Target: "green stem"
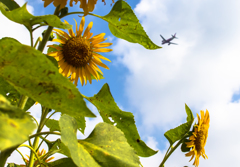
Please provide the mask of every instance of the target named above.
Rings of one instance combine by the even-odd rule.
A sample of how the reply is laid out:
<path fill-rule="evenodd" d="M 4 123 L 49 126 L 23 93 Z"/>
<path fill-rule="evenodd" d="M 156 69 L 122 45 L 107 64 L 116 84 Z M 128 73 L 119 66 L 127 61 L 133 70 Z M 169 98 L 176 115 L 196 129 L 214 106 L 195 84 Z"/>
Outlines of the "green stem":
<path fill-rule="evenodd" d="M 29 136 L 30 139 L 34 137 L 38 137 L 42 135 L 49 134 L 61 135 L 62 134 L 58 132 L 54 132 L 48 131 L 50 132 L 43 132 L 37 133 L 33 135 Z"/>
<path fill-rule="evenodd" d="M 34 47 L 35 49 L 37 45 L 40 41 L 41 37 L 38 37 L 38 38 L 34 45 Z"/>
<path fill-rule="evenodd" d="M 28 99 L 28 96 L 22 95 L 21 94 L 20 102 L 19 100 L 18 107 L 23 110 L 25 106 Z"/>
<path fill-rule="evenodd" d="M 26 163 L 25 158 L 22 154 L 17 148 L 16 151 L 20 154 L 22 158 L 25 163 L 26 167 L 27 165 L 27 161 Z"/>
<path fill-rule="evenodd" d="M 183 137 L 174 147 L 170 150 L 168 154 L 166 152 L 166 154 L 163 160 L 159 166 L 160 167 L 164 167 L 164 164 L 169 157 L 175 150 L 182 142 L 183 141 L 185 137 Z M 171 147 L 171 146 L 170 145 L 170 147 Z"/>
<path fill-rule="evenodd" d="M 38 162 L 40 162 L 40 160 L 37 154 L 33 148 L 25 144 L 23 144 L 18 147 L 26 147 L 30 149 L 35 155 L 37 158 Z"/>
<path fill-rule="evenodd" d="M 43 52 L 43 51 L 48 40 L 53 29 L 53 27 L 52 26 L 48 26 L 48 27 L 45 33 L 44 34 L 42 41 L 39 43 L 38 49 L 39 51 Z M 59 8 L 61 6 L 58 6 L 55 10 L 54 15 L 57 15 L 58 16 L 60 11 Z"/>
<path fill-rule="evenodd" d="M 40 133 L 44 125 L 44 123 L 43 125 L 45 118 L 46 120 L 47 113 L 48 115 L 47 109 L 48 108 L 44 107 L 43 106 L 42 113 L 39 125 L 37 130 L 37 134 Z M 35 137 L 33 145 L 33 150 L 37 151 L 38 146 L 39 142 L 39 135 L 34 134 L 36 135 L 34 136 L 33 134 L 32 137 L 30 135 L 29 139 L 32 139 L 30 138 Z M 31 151 L 29 163 L 29 167 L 33 167 L 34 163 L 34 158 L 35 156 L 33 151 Z"/>

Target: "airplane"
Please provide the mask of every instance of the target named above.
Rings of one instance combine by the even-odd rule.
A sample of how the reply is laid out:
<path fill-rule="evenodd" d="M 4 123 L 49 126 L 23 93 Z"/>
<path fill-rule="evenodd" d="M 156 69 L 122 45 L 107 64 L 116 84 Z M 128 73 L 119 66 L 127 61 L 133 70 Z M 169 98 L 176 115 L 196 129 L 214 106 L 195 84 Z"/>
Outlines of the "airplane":
<path fill-rule="evenodd" d="M 168 45 L 173 44 L 178 45 L 175 43 L 170 42 L 175 38 L 177 39 L 176 34 L 176 32 L 173 36 L 172 34 L 172 37 L 166 40 L 167 39 L 163 39 L 165 38 L 161 35 L 160 35 L 163 40 L 162 39 L 162 44 L 168 43 Z"/>

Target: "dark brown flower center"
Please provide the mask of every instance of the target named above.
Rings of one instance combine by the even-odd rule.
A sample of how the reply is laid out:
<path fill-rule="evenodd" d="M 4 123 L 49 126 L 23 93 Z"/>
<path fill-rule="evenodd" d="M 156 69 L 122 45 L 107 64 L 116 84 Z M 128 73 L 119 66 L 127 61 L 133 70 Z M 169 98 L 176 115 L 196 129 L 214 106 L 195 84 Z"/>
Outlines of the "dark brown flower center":
<path fill-rule="evenodd" d="M 89 41 L 81 37 L 76 37 L 69 39 L 63 46 L 63 51 L 62 49 L 64 59 L 68 64 L 73 66 L 74 67 L 82 67 L 86 65 L 92 58 L 92 49 L 91 45 Z"/>
<path fill-rule="evenodd" d="M 201 151 L 204 147 L 205 136 L 202 130 L 200 130 L 197 134 L 197 136 L 195 142 L 195 147 L 197 151 Z"/>

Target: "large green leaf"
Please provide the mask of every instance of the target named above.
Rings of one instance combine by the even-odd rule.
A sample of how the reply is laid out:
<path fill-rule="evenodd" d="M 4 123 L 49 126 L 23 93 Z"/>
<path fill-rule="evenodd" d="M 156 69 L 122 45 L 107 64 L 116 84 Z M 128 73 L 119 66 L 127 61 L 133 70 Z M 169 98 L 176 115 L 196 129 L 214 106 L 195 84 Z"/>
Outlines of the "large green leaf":
<path fill-rule="evenodd" d="M 30 116 L 26 113 L 18 108 L 14 107 L 10 103 L 4 96 L 0 95 L 0 151 L 2 151 L 8 148 L 15 146 L 24 142 L 28 139 L 28 137 L 33 131 L 36 127 L 36 126 Z"/>
<path fill-rule="evenodd" d="M 9 83 L 19 92 L 30 97 L 36 101 L 47 107 L 58 111 L 62 113 L 66 113 L 74 117 L 95 117 L 95 115 L 88 109 L 84 100 L 82 96 L 74 84 L 71 83 L 67 78 L 62 76 L 58 71 L 58 70 L 46 56 L 39 51 L 31 47 L 22 44 L 15 40 L 11 38 L 4 38 L 0 40 L 0 76 L 6 80 Z"/>
<path fill-rule="evenodd" d="M 145 47 L 147 49 L 157 49 L 162 47 L 155 45 L 148 36 L 139 22 L 138 18 L 136 16 L 131 8 L 132 7 L 125 2 L 126 1 L 120 0 L 115 3 L 115 4 L 110 12 L 110 13 L 105 16 L 101 17 L 102 19 L 107 21 L 109 24 L 109 28 L 113 35 L 119 38 L 121 38 L 130 42 L 134 43 L 138 43 Z"/>
<path fill-rule="evenodd" d="M 1 2 L 6 5 L 9 10 L 13 10 L 19 8 L 20 6 L 13 0 L 0 0 L 0 2 Z"/>
<path fill-rule="evenodd" d="M 114 99 L 111 94 L 108 84 L 104 84 L 104 85 L 97 95 L 95 95 L 92 97 L 85 97 L 88 101 L 95 105 L 99 112 L 104 122 L 108 123 L 113 125 L 116 124 L 116 127 L 120 129 L 125 135 L 126 138 L 128 142 L 136 151 L 139 156 L 146 157 L 154 155 L 158 151 L 155 151 L 150 148 L 141 140 L 136 127 L 133 114 L 130 112 L 121 111 L 115 102 Z M 110 121 L 111 118 L 114 122 Z"/>
<path fill-rule="evenodd" d="M 32 26 L 39 24 L 42 25 L 48 25 L 54 27 L 65 29 L 69 29 L 73 26 L 72 25 L 66 24 L 61 21 L 56 15 L 50 15 L 38 16 L 34 16 L 28 12 L 26 8 L 26 4 L 25 4 L 21 7 L 10 11 L 4 4 L 0 2 L 0 10 L 4 16 L 5 15 L 9 20 L 11 20 L 17 23 L 25 25 L 29 30 L 33 27 Z"/>
<path fill-rule="evenodd" d="M 59 123 L 61 131 L 61 140 L 65 146 L 67 146 L 70 152 L 73 162 L 79 167 L 85 167 L 92 166 L 97 167 L 99 166 L 95 161 L 91 155 L 84 149 L 82 145 L 78 144 L 76 133 L 77 131 L 77 124 L 76 120 L 72 117 L 69 116 L 65 114 L 61 116 Z"/>
<path fill-rule="evenodd" d="M 140 162 L 138 157 L 135 151 L 128 143 L 122 131 L 115 127 L 115 126 L 105 123 L 98 123 L 92 133 L 90 134 L 88 138 L 83 140 L 79 140 L 79 143 L 84 146 L 84 147 L 98 163 L 100 166 L 105 167 L 139 167 Z"/>

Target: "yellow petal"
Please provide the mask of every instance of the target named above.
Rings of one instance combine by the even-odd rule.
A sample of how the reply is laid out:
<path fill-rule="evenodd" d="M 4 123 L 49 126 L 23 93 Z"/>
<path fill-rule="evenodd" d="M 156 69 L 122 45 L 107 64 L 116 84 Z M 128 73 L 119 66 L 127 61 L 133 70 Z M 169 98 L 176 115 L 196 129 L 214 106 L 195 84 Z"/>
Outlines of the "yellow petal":
<path fill-rule="evenodd" d="M 100 43 L 93 45 L 93 48 L 96 48 L 107 47 L 113 44 L 111 43 Z"/>
<path fill-rule="evenodd" d="M 85 86 L 87 83 L 87 76 L 85 72 L 85 68 L 83 66 L 82 69 L 82 75 L 85 82 Z"/>
<path fill-rule="evenodd" d="M 85 66 L 84 70 L 85 68 L 85 73 L 87 77 L 87 79 L 88 79 L 90 84 L 92 84 L 92 80 L 91 75 L 87 68 Z"/>
<path fill-rule="evenodd" d="M 97 81 L 99 80 L 99 76 L 97 72 L 88 65 L 86 66 L 88 70 L 94 77 Z"/>
<path fill-rule="evenodd" d="M 80 66 L 79 71 L 79 76 L 82 87 L 84 83 L 84 81 L 82 72 L 82 68 Z"/>
<path fill-rule="evenodd" d="M 94 40 L 104 39 L 105 33 L 101 33 L 93 37 L 88 41 L 93 42 L 96 41 Z"/>
<path fill-rule="evenodd" d="M 95 48 L 97 49 L 93 48 L 93 51 L 96 52 L 108 52 L 112 51 L 112 49 L 106 48 Z"/>
<path fill-rule="evenodd" d="M 75 37 L 75 35 L 72 28 L 68 30 L 69 33 L 71 37 Z M 67 24 L 70 24 L 65 20 L 63 21 Z"/>
<path fill-rule="evenodd" d="M 90 31 L 93 25 L 93 22 L 90 22 L 87 27 L 83 35 L 83 37 L 87 37 L 88 32 Z"/>
<path fill-rule="evenodd" d="M 51 40 L 54 42 L 58 42 L 62 44 L 66 44 L 65 43 L 63 40 L 59 39 L 55 39 Z"/>
<path fill-rule="evenodd" d="M 82 33 L 84 28 L 85 22 L 85 17 L 82 17 L 81 22 L 79 27 L 79 31 L 77 32 L 79 37 L 80 36 L 81 36 Z"/>
<path fill-rule="evenodd" d="M 104 64 L 100 62 L 95 59 L 92 59 L 93 62 L 98 65 L 106 69 L 109 69 L 109 67 L 108 67 Z"/>
<path fill-rule="evenodd" d="M 70 38 L 70 36 L 65 32 L 61 30 L 57 29 L 52 29 L 57 32 L 61 35 L 64 36 L 68 41 Z"/>
<path fill-rule="evenodd" d="M 110 62 L 111 62 L 109 59 L 99 54 L 95 53 L 93 53 L 93 56 L 94 58 L 97 57 L 101 59 L 106 60 Z"/>

